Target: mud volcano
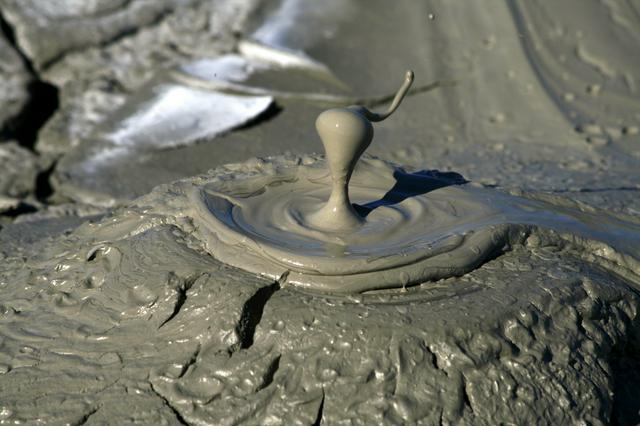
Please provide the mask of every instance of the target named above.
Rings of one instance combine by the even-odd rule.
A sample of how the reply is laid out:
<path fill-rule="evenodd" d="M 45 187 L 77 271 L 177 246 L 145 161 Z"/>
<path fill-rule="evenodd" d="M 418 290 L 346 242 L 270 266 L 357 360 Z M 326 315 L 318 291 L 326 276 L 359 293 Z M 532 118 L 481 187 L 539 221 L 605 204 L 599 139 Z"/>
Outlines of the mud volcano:
<path fill-rule="evenodd" d="M 467 183 L 460 175 L 426 171 L 411 173 L 382 161 L 368 157 L 358 165 L 358 160 L 373 140 L 373 121 L 381 121 L 395 111 L 413 81 L 413 73 L 408 71 L 403 84 L 386 114 L 376 114 L 360 106 L 327 110 L 318 117 L 316 125 L 326 152 L 326 163 L 311 162 L 277 167 L 270 172 L 238 176 L 232 174 L 196 187 L 188 193 L 193 206 L 195 223 L 211 254 L 222 261 L 247 271 L 311 290 L 346 293 L 403 287 L 464 274 L 474 269 L 512 244 L 521 243 L 537 226 L 582 237 L 586 246 L 592 237 L 600 235 L 604 243 L 618 245 L 627 254 L 639 237 L 638 227 L 631 224 L 609 222 L 604 226 L 594 217 L 582 212 L 576 213 L 537 201 L 520 198 Z"/>
<path fill-rule="evenodd" d="M 638 420 L 637 403 L 640 399 L 639 318 L 640 225 L 636 219 L 613 215 L 556 196 L 504 191 L 467 182 L 458 174 L 404 168 L 368 156 L 354 164 L 364 149 L 359 143 L 349 153 L 335 157 L 305 156 L 278 156 L 222 166 L 206 174 L 160 186 L 147 195 L 60 235 L 49 223 L 17 224 L 2 235 L 0 281 L 0 420 L 7 423 L 280 424 L 585 424 L 630 423 Z M 378 116 L 353 107 L 347 114 Z"/>

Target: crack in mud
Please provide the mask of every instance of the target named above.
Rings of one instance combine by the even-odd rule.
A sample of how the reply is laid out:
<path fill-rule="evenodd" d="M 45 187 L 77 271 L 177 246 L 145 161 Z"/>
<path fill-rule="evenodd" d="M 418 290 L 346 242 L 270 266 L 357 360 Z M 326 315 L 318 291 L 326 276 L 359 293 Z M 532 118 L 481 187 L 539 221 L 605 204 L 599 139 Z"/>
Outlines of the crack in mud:
<path fill-rule="evenodd" d="M 27 87 L 29 94 L 29 99 L 27 103 L 8 126 L 8 130 L 21 146 L 33 151 L 34 147 L 39 131 L 59 107 L 59 92 L 57 87 L 43 80 L 35 68 L 32 61 L 26 54 L 18 43 L 16 38 L 14 29 L 0 12 L 0 31 L 5 37 L 7 41 L 20 57 L 32 80 Z"/>
<path fill-rule="evenodd" d="M 41 202 L 45 202 L 54 194 L 54 189 L 51 183 L 51 177 L 53 174 L 57 165 L 57 160 L 52 162 L 50 166 L 44 170 L 40 171 L 36 177 L 35 192 L 36 199 Z"/>
<path fill-rule="evenodd" d="M 318 412 L 314 421 L 311 426 L 318 426 L 322 423 L 325 399 L 325 392 L 323 387 L 322 392 L 322 397 L 318 410 Z"/>
<path fill-rule="evenodd" d="M 424 345 L 425 350 L 430 356 L 430 362 L 434 369 L 444 371 L 438 364 L 438 359 L 435 353 L 426 345 Z"/>
<path fill-rule="evenodd" d="M 33 213 L 38 211 L 37 207 L 27 202 L 22 201 L 18 201 L 14 206 L 1 213 L 0 216 L 11 218 L 15 218 L 21 215 L 26 214 Z"/>
<path fill-rule="evenodd" d="M 183 367 L 181 372 L 178 377 L 181 378 L 185 375 L 191 366 L 195 364 L 200 353 L 201 349 L 201 345 L 199 344 L 198 344 L 196 349 L 192 355 L 187 361 Z"/>
<path fill-rule="evenodd" d="M 158 328 L 160 329 L 179 314 L 182 307 L 187 299 L 187 292 L 191 289 L 193 285 L 203 274 L 198 275 L 189 277 L 183 280 L 176 276 L 175 274 L 171 273 L 169 278 L 169 282 L 174 281 L 179 281 L 175 288 L 176 292 L 178 293 L 176 302 L 174 306 L 174 309 L 170 316 L 161 323 Z"/>
<path fill-rule="evenodd" d="M 461 387 L 462 399 L 465 406 L 468 407 L 472 414 L 473 412 L 474 414 L 474 410 L 472 405 L 470 399 L 467 381 L 464 375 L 465 374 L 461 374 Z"/>
<path fill-rule="evenodd" d="M 261 384 L 257 387 L 256 392 L 257 392 L 266 388 L 273 383 L 275 373 L 279 370 L 280 365 L 281 355 L 277 355 L 274 359 L 270 364 L 267 369 L 263 375 L 263 380 Z"/>
<path fill-rule="evenodd" d="M 188 426 L 189 424 L 175 407 L 171 404 L 169 400 L 165 398 L 162 394 L 157 391 L 151 382 L 149 382 L 150 387 L 153 393 L 157 396 L 163 401 L 164 405 L 168 407 L 172 412 L 178 421 L 180 425 Z"/>
<path fill-rule="evenodd" d="M 38 74 L 34 74 L 34 79 L 29 85 L 28 89 L 30 97 L 28 102 L 24 109 L 19 115 L 17 126 L 15 130 L 15 139 L 24 147 L 33 150 L 40 130 L 59 108 L 59 91 L 57 87 L 41 79 Z"/>
<path fill-rule="evenodd" d="M 233 352 L 237 349 L 246 349 L 251 347 L 254 342 L 254 337 L 257 325 L 260 323 L 266 304 L 276 291 L 281 290 L 280 279 L 271 284 L 260 288 L 244 303 L 238 323 L 235 330 L 237 336 L 239 341 L 231 351 Z"/>
<path fill-rule="evenodd" d="M 85 425 L 92 416 L 97 412 L 98 412 L 101 407 L 97 406 L 98 407 L 93 408 L 80 419 L 75 423 L 73 423 L 73 426 L 80 426 Z"/>

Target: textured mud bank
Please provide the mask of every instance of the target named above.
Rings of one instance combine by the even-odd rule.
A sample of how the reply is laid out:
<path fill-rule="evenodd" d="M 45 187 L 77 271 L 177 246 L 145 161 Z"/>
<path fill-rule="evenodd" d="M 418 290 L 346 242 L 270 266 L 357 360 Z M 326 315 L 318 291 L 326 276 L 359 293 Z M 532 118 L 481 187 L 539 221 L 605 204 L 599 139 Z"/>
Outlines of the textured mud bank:
<path fill-rule="evenodd" d="M 65 235 L 41 238 L 8 250 L 4 248 L 0 285 L 2 304 L 1 400 L 3 420 L 54 423 L 91 421 L 202 424 L 358 423 L 493 424 L 496 418 L 512 423 L 627 423 L 639 420 L 636 405 L 639 290 L 637 245 L 621 248 L 592 239 L 589 245 L 573 234 L 554 231 L 542 223 L 467 274 L 408 288 L 347 295 L 309 293 L 287 283 L 286 276 L 274 281 L 230 267 L 215 259 L 219 249 L 203 240 L 201 225 L 185 204 L 188 191 L 211 180 L 274 173 L 274 166 L 300 163 L 300 159 L 275 159 L 227 166 L 200 177 L 164 186 L 99 220 L 83 224 Z M 580 215 L 580 206 L 558 198 L 545 201 Z M 583 215 L 598 213 L 584 206 Z"/>

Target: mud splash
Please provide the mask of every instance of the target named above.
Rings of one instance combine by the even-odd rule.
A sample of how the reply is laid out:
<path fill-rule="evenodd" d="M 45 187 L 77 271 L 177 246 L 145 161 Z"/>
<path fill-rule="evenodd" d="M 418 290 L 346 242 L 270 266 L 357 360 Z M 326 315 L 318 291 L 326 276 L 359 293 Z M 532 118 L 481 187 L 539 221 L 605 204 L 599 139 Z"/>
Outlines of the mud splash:
<path fill-rule="evenodd" d="M 321 207 L 329 197 L 330 179 L 322 162 L 284 168 L 273 174 L 234 180 L 225 178 L 193 188 L 189 195 L 198 229 L 203 233 L 214 257 L 245 270 L 275 279 L 288 272 L 287 282 L 307 289 L 334 292 L 362 292 L 385 288 L 404 287 L 418 283 L 461 275 L 472 270 L 510 246 L 521 243 L 534 232 L 552 231 L 577 237 L 587 252 L 594 250 L 597 242 L 613 248 L 623 256 L 637 255 L 637 242 L 640 237 L 640 225 L 611 218 L 607 220 L 590 213 L 555 205 L 542 201 L 519 197 L 465 182 L 460 176 L 436 173 L 410 173 L 377 159 L 368 158 L 356 169 L 350 189 L 355 208 L 366 215 L 366 223 L 350 232 L 333 233 L 315 229 L 304 222 L 304 218 Z"/>

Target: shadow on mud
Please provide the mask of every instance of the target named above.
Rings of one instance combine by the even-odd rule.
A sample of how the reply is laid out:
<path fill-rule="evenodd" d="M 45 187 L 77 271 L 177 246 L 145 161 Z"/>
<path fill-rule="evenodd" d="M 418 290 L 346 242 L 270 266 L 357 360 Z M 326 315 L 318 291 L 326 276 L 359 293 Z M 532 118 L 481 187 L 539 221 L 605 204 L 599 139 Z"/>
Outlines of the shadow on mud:
<path fill-rule="evenodd" d="M 396 181 L 393 187 L 380 199 L 361 205 L 353 204 L 354 208 L 360 216 L 366 217 L 375 209 L 382 206 L 388 206 L 398 204 L 411 197 L 422 195 L 435 190 L 448 186 L 464 184 L 468 182 L 462 175 L 454 172 L 442 172 L 435 170 L 423 170 L 411 173 L 408 173 L 402 170 L 396 170 L 393 175 Z"/>

